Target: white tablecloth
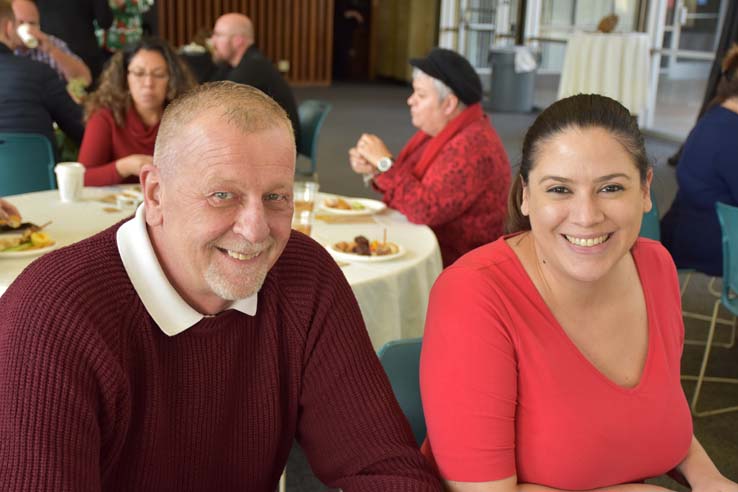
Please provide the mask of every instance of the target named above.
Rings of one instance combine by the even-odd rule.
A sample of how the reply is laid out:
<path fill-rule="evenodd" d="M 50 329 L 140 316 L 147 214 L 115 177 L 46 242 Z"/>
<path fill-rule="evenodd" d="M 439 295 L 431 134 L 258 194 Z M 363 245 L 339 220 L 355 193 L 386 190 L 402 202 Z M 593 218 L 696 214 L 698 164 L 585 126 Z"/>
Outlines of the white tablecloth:
<path fill-rule="evenodd" d="M 619 101 L 634 114 L 642 114 L 646 109 L 648 90 L 649 68 L 649 39 L 647 33 L 587 33 L 577 32 L 569 39 L 560 81 L 558 99 L 581 93 L 594 93 L 608 96 Z"/>
<path fill-rule="evenodd" d="M 351 241 L 356 235 L 362 235 L 371 240 L 376 239 L 381 240 L 386 227 L 389 240 L 403 246 L 407 251 L 402 257 L 385 262 L 369 263 L 354 262 L 341 267 L 356 296 L 373 345 L 377 349 L 390 340 L 422 336 L 430 288 L 442 269 L 440 251 L 436 238 L 430 228 L 410 223 L 402 214 L 392 209 L 371 217 L 372 223 L 330 224 L 317 220 L 313 228 L 313 238 L 325 245 L 341 241 Z"/>
<path fill-rule="evenodd" d="M 106 207 L 115 208 L 114 204 L 103 204 L 98 199 L 121 190 L 112 188 L 84 188 L 81 202 L 61 203 L 58 190 L 45 191 L 4 197 L 20 210 L 24 222 L 32 222 L 39 225 L 51 221 L 50 225 L 45 230 L 56 242 L 56 246 L 61 247 L 69 245 L 94 234 L 133 214 L 132 208 L 113 213 L 104 211 Z M 12 259 L 0 258 L 0 295 L 4 292 L 10 284 L 35 257 Z"/>
<path fill-rule="evenodd" d="M 377 350 L 386 342 L 395 339 L 422 336 L 429 291 L 442 268 L 440 252 L 435 236 L 428 227 L 409 223 L 401 213 L 388 210 L 363 223 L 338 224 L 316 221 L 313 230 L 315 239 L 324 244 L 353 239 L 358 234 L 374 239 L 381 239 L 386 226 L 388 233 L 388 239 L 404 246 L 407 251 L 401 258 L 379 263 L 351 263 L 341 267 L 356 296 L 374 346 Z M 95 234 L 132 214 L 134 209 L 111 213 L 103 210 L 109 206 L 96 200 L 117 190 L 108 188 L 84 188 L 83 201 L 72 203 L 60 203 L 57 191 L 46 191 L 6 197 L 21 210 L 24 220 L 39 224 L 54 221 L 46 230 L 56 241 L 59 247 L 68 245 Z M 34 258 L 0 259 L 0 295 L 4 292 L 12 282 Z"/>

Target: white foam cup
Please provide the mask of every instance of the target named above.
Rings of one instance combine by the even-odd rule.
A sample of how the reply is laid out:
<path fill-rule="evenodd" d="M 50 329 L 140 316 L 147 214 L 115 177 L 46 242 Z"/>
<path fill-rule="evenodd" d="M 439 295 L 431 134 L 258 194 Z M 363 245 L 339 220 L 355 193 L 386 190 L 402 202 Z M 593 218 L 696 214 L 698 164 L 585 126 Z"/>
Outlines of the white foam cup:
<path fill-rule="evenodd" d="M 30 32 L 30 26 L 27 24 L 22 24 L 17 27 L 17 32 L 19 36 L 23 42 L 27 47 L 32 49 L 38 47 L 38 41 Z"/>
<path fill-rule="evenodd" d="M 81 163 L 75 162 L 62 162 L 55 165 L 55 170 L 60 196 L 61 202 L 71 202 L 79 200 L 82 192 L 85 167 Z"/>

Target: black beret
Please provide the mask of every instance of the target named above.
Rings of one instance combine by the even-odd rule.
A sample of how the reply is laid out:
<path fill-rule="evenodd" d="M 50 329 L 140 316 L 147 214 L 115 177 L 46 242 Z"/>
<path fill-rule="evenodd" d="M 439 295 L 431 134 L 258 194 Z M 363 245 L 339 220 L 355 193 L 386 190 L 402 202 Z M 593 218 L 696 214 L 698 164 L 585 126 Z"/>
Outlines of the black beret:
<path fill-rule="evenodd" d="M 433 48 L 425 58 L 410 59 L 409 63 L 426 74 L 441 81 L 449 87 L 453 92 L 464 104 L 469 105 L 480 102 L 482 98 L 482 85 L 479 76 L 468 60 L 453 50 L 441 48 Z"/>

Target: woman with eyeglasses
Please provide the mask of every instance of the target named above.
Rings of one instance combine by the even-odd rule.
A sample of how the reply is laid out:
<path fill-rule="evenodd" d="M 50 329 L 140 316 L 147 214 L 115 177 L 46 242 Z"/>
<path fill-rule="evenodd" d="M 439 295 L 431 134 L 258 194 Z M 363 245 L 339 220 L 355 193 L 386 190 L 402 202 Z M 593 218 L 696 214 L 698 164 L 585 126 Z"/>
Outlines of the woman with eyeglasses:
<path fill-rule="evenodd" d="M 722 77 L 718 84 L 716 96 L 690 133 L 683 147 L 676 169 L 678 192 L 671 207 L 661 222 L 662 243 L 670 252 L 678 268 L 692 268 L 712 276 L 723 276 L 723 263 L 721 230 L 714 204 L 718 201 L 738 207 L 738 103 L 738 45 L 734 45 L 722 60 Z"/>
<path fill-rule="evenodd" d="M 166 41 L 156 38 L 145 38 L 125 51 L 116 53 L 102 73 L 99 88 L 87 97 L 84 103 L 85 117 L 87 124 L 79 155 L 79 161 L 86 166 L 85 186 L 98 186 L 138 182 L 139 171 L 143 165 L 151 163 L 160 120 L 166 105 L 178 96 L 195 85 L 193 76 Z"/>

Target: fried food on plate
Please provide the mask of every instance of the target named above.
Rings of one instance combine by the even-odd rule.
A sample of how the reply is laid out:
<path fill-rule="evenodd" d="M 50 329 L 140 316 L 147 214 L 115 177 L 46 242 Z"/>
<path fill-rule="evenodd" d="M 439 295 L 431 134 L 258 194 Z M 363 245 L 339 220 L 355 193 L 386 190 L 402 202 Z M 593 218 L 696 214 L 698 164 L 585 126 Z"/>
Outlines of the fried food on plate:
<path fill-rule="evenodd" d="M 369 241 L 365 236 L 358 236 L 351 242 L 342 241 L 334 244 L 333 248 L 340 252 L 365 256 L 384 256 L 399 253 L 399 245 L 388 241 L 382 242 L 377 240 Z"/>

